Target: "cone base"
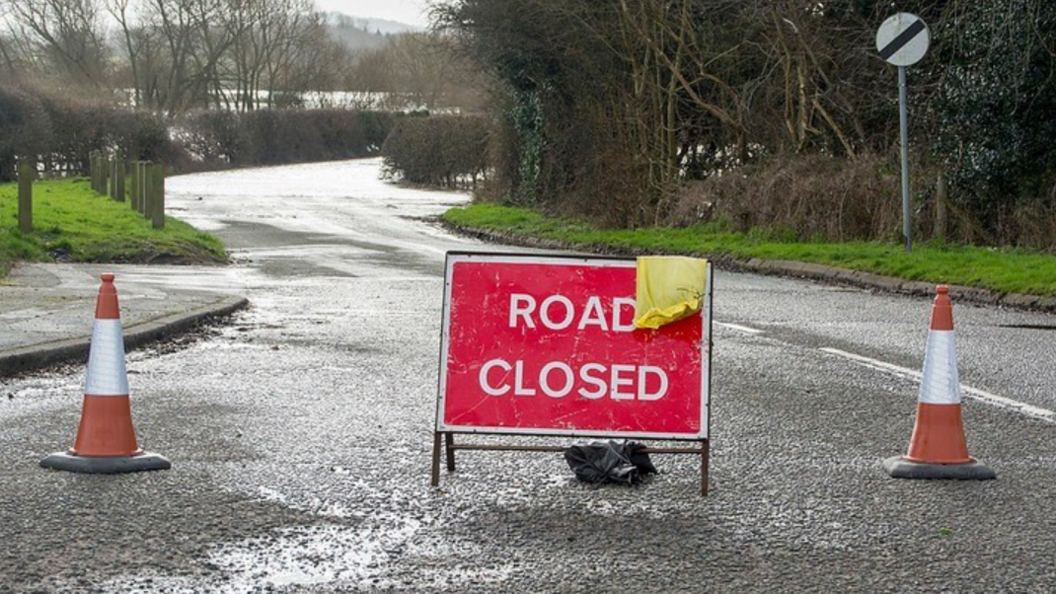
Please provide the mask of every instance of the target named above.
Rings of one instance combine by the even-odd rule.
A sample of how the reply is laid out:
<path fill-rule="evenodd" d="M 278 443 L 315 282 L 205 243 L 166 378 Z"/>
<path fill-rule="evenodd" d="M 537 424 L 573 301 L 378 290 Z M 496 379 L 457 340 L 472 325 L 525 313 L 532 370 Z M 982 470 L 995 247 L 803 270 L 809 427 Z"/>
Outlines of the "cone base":
<path fill-rule="evenodd" d="M 154 470 L 166 470 L 172 468 L 169 460 L 157 454 L 146 452 L 132 456 L 110 457 L 98 457 L 73 455 L 67 452 L 57 452 L 40 461 L 40 467 L 72 472 L 94 474 L 115 474 Z"/>
<path fill-rule="evenodd" d="M 924 479 L 971 480 L 989 480 L 996 479 L 996 473 L 983 463 L 976 460 L 961 464 L 939 464 L 915 462 L 900 456 L 885 459 L 883 463 L 884 468 L 892 478 Z"/>

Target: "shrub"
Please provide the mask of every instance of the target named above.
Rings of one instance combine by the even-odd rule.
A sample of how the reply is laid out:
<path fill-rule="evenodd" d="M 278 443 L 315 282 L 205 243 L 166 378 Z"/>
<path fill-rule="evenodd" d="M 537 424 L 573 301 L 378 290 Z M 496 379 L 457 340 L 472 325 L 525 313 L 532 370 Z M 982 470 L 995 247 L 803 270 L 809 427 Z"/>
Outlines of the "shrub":
<path fill-rule="evenodd" d="M 17 159 L 24 155 L 37 155 L 46 150 L 50 142 L 52 128 L 50 118 L 39 98 L 16 89 L 0 87 L 0 182 L 15 180 Z"/>
<path fill-rule="evenodd" d="M 841 158 L 814 155 L 798 157 L 790 160 L 774 159 L 761 166 L 736 169 L 703 181 L 686 184 L 678 195 L 669 223 L 684 226 L 713 220 L 727 222 L 734 230 L 745 231 L 760 227 L 779 234 L 789 234 L 801 240 L 823 239 L 833 241 L 888 239 L 901 236 L 901 203 L 898 178 L 884 159 L 874 155 L 865 155 L 852 162 Z"/>
<path fill-rule="evenodd" d="M 236 113 L 227 111 L 204 110 L 190 113 L 180 119 L 176 128 L 179 141 L 187 150 L 192 161 L 217 167 L 251 164 L 250 140 Z"/>
<path fill-rule="evenodd" d="M 215 159 L 218 166 L 226 163 L 237 166 L 260 165 L 344 159 L 368 156 L 379 152 L 381 144 L 391 125 L 391 116 L 370 112 L 360 112 L 336 109 L 314 110 L 263 110 L 242 114 L 223 112 L 201 112 L 184 117 L 180 122 L 188 137 L 188 145 L 195 157 L 207 163 Z"/>
<path fill-rule="evenodd" d="M 409 182 L 446 188 L 473 187 L 487 179 L 489 130 L 486 120 L 480 117 L 458 116 L 433 116 L 429 117 L 401 117 L 381 148 L 387 174 Z"/>

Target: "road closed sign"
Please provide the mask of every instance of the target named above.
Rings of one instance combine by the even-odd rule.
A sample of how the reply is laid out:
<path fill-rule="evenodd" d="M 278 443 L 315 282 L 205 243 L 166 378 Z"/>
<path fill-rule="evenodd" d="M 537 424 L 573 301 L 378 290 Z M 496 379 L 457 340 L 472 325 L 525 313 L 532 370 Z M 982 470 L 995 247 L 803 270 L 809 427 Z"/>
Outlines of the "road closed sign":
<path fill-rule="evenodd" d="M 700 440 L 708 439 L 711 286 L 705 287 L 703 312 L 655 330 L 637 330 L 633 324 L 636 287 L 635 260 L 453 253 L 447 258 L 437 431 L 448 432 L 555 435 Z"/>

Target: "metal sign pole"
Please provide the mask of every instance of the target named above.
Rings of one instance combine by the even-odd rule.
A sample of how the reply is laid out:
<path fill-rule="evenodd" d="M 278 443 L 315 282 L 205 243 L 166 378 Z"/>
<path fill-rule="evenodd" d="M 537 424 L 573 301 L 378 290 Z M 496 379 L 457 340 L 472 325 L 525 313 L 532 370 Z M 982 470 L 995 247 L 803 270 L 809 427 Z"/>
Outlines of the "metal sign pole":
<path fill-rule="evenodd" d="M 898 66 L 899 78 L 900 126 L 901 161 L 902 177 L 903 227 L 906 253 L 910 253 L 912 249 L 910 198 L 909 162 L 908 157 L 908 119 L 906 66 Z"/>
<path fill-rule="evenodd" d="M 930 43 L 930 33 L 924 21 L 917 16 L 909 13 L 897 13 L 884 21 L 877 32 L 876 47 L 880 57 L 889 63 L 898 67 L 899 86 L 900 134 L 901 153 L 903 217 L 903 229 L 905 240 L 905 252 L 910 253 L 912 249 L 912 228 L 910 204 L 910 188 L 908 146 L 908 112 L 906 67 L 920 61 L 925 55 Z"/>

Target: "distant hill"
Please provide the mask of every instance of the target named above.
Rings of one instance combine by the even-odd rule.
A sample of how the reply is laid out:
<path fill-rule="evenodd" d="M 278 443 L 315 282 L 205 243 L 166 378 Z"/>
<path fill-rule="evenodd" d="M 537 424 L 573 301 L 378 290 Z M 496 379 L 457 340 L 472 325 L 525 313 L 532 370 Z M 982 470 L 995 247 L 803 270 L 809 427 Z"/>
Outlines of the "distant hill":
<path fill-rule="evenodd" d="M 384 44 L 387 36 L 407 32 L 422 31 L 422 28 L 390 20 L 371 18 L 360 18 L 336 12 L 327 12 L 326 19 L 332 36 L 354 52 L 377 48 Z"/>
<path fill-rule="evenodd" d="M 359 27 L 375 33 L 379 31 L 383 34 L 395 34 L 399 33 L 423 31 L 424 28 L 400 22 L 383 19 L 371 18 L 361 18 L 353 16 L 344 15 L 340 15 L 350 20 Z M 335 15 L 340 13 L 331 13 Z"/>

